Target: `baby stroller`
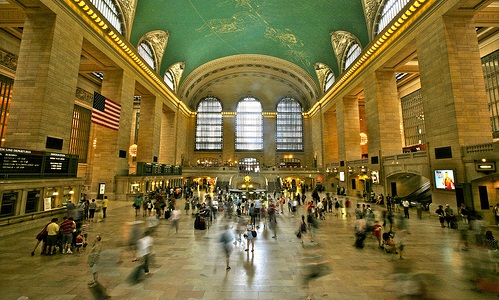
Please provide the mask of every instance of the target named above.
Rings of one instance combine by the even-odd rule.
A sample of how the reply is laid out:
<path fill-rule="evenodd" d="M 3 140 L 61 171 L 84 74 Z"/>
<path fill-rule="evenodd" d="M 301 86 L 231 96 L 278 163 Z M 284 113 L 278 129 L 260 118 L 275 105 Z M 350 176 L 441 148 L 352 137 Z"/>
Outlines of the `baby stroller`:
<path fill-rule="evenodd" d="M 383 242 L 382 245 L 382 250 L 383 248 L 386 252 L 387 253 L 393 253 L 397 254 L 398 253 L 396 250 L 396 245 L 393 239 L 394 236 L 392 232 L 384 232 L 382 235 Z"/>

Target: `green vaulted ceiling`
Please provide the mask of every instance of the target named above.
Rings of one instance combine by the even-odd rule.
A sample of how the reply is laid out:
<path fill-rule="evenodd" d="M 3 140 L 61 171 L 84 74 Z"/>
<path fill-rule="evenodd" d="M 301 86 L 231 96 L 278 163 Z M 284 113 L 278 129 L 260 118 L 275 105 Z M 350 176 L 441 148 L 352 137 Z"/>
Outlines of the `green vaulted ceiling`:
<path fill-rule="evenodd" d="M 281 58 L 293 63 L 307 71 L 317 81 L 313 65 L 317 62 L 322 62 L 330 66 L 338 76 L 337 61 L 331 43 L 330 33 L 339 30 L 351 32 L 360 40 L 363 48 L 368 42 L 368 35 L 361 0 L 311 0 L 307 1 L 297 0 L 139 0 L 132 30 L 131 39 L 132 44 L 136 45 L 141 37 L 148 32 L 155 30 L 162 30 L 170 32 L 168 42 L 159 73 L 162 75 L 169 66 L 177 62 L 185 62 L 184 78 L 199 66 L 215 59 L 238 54 L 261 54 Z"/>

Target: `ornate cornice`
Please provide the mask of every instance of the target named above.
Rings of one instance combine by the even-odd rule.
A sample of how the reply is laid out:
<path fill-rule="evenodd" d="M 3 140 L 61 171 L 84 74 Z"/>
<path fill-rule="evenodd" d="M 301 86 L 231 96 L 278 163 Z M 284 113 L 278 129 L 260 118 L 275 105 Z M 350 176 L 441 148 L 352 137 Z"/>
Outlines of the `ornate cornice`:
<path fill-rule="evenodd" d="M 177 90 L 185 68 L 185 63 L 183 62 L 178 62 L 169 67 L 168 70 L 172 73 L 174 80 L 174 91 L 176 91 Z"/>
<path fill-rule="evenodd" d="M 137 5 L 137 0 L 116 0 L 121 10 L 125 24 L 125 35 L 129 40 L 130 36 L 132 27 L 136 9 Z"/>
<path fill-rule="evenodd" d="M 169 33 L 161 30 L 156 30 L 147 33 L 143 35 L 138 44 L 144 41 L 147 41 L 153 49 L 155 57 L 155 64 L 156 62 L 155 70 L 159 71 L 161 64 L 162 59 L 168 42 Z"/>
<path fill-rule="evenodd" d="M 327 65 L 323 63 L 319 62 L 317 62 L 314 66 L 315 71 L 317 75 L 321 89 L 323 92 L 325 89 L 326 79 L 328 74 L 331 73 L 335 74 L 334 73 L 333 70 Z"/>
<path fill-rule="evenodd" d="M 333 49 L 336 55 L 340 72 L 342 72 L 343 62 L 345 56 L 349 46 L 355 42 L 359 43 L 357 38 L 352 33 L 344 31 L 336 31 L 331 33 L 331 40 Z"/>
<path fill-rule="evenodd" d="M 381 3 L 385 0 L 362 0 L 364 11 L 369 36 L 370 41 L 371 39 L 372 41 L 374 34 L 374 27 L 378 13 L 379 7 L 380 9 Z"/>

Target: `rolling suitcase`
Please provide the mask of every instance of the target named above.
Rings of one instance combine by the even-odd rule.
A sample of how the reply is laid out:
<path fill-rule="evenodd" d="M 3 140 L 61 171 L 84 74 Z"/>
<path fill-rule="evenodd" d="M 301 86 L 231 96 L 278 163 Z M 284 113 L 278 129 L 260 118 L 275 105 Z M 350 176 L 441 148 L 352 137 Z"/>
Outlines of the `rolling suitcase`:
<path fill-rule="evenodd" d="M 198 216 L 196 216 L 194 224 L 194 229 L 200 229 L 200 217 Z"/>
<path fill-rule="evenodd" d="M 200 218 L 199 223 L 199 228 L 197 229 L 201 230 L 205 230 L 206 228 L 206 223 L 204 218 Z"/>

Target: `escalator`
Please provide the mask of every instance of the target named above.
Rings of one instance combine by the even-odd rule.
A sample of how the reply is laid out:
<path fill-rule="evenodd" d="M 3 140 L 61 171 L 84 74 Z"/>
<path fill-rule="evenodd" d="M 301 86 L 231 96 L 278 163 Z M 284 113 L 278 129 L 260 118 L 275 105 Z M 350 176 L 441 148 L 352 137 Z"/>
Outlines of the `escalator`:
<path fill-rule="evenodd" d="M 431 187 L 431 183 L 428 181 L 419 188 L 414 191 L 408 195 L 400 198 L 400 201 L 408 200 L 410 204 L 411 207 L 415 206 L 418 202 L 422 204 L 424 210 L 428 210 L 429 206 L 432 202 Z"/>

